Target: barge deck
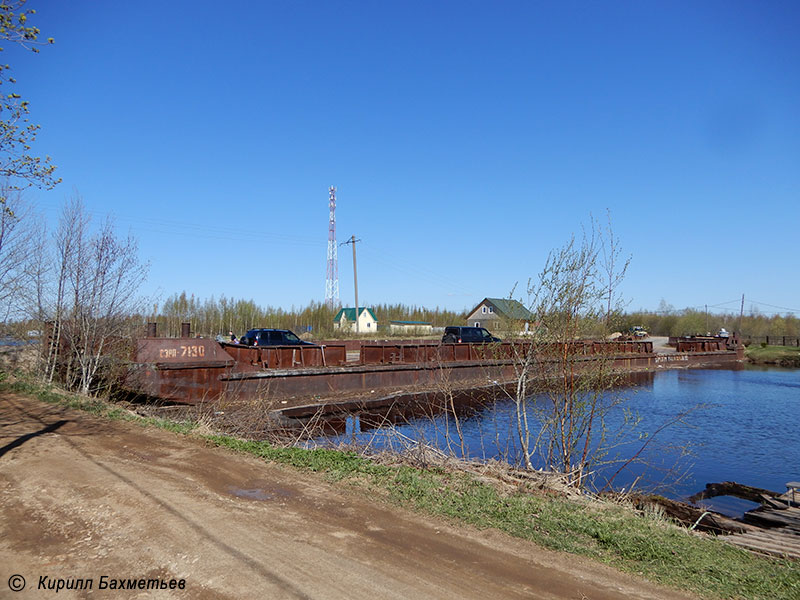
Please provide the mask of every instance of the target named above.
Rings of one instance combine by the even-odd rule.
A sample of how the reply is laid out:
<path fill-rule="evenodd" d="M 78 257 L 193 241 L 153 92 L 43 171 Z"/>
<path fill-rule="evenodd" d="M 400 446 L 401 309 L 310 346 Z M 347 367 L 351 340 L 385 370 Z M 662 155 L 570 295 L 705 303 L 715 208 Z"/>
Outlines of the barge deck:
<path fill-rule="evenodd" d="M 524 340 L 490 345 L 393 342 L 387 343 L 365 342 L 358 346 L 358 361 L 348 361 L 348 354 L 353 355 L 352 341 L 308 346 L 275 346 L 257 347 L 226 343 L 204 338 L 150 338 L 138 339 L 134 358 L 129 368 L 127 388 L 158 400 L 184 404 L 197 404 L 229 399 L 267 398 L 280 401 L 283 406 L 334 404 L 327 399 L 374 394 L 375 399 L 403 390 L 478 387 L 513 381 L 520 356 L 528 349 Z M 714 346 L 705 342 L 695 348 L 683 346 L 682 351 L 654 352 L 652 341 L 601 342 L 583 341 L 571 344 L 570 351 L 578 362 L 606 360 L 621 372 L 654 371 L 663 369 L 707 367 L 733 365 L 743 359 L 742 347 L 729 349 L 724 342 Z"/>

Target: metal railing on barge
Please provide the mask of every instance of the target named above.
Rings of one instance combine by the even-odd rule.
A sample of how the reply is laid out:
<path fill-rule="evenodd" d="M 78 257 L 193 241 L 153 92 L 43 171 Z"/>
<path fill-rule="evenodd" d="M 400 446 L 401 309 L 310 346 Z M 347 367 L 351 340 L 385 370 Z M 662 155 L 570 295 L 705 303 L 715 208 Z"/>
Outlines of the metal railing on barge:
<path fill-rule="evenodd" d="M 529 352 L 535 352 L 547 356 L 565 353 L 582 356 L 630 354 L 649 354 L 653 352 L 653 341 L 613 341 L 609 342 L 595 341 L 579 341 L 562 344 L 553 343 L 541 344 L 534 344 L 524 341 L 516 341 L 488 344 L 377 344 L 361 345 L 359 363 L 365 365 L 437 363 L 484 361 L 503 361 L 514 360 L 524 356 Z"/>
<path fill-rule="evenodd" d="M 342 345 L 284 346 L 250 346 L 227 343 L 221 343 L 224 350 L 234 359 L 237 370 L 283 369 L 298 368 L 340 366 L 346 364 L 346 347 Z"/>
<path fill-rule="evenodd" d="M 382 343 L 371 342 L 360 347 L 358 362 L 347 363 L 347 353 L 345 344 L 333 344 L 293 346 L 250 346 L 204 339 L 158 338 L 146 338 L 140 341 L 136 363 L 154 363 L 160 368 L 200 367 L 205 366 L 230 367 L 235 371 L 246 371 L 336 367 L 360 365 L 364 366 L 499 361 L 513 361 L 533 352 L 546 356 L 553 356 L 565 353 L 574 356 L 649 354 L 654 351 L 651 341 L 577 341 L 564 344 L 533 344 L 525 340 L 490 344 Z"/>

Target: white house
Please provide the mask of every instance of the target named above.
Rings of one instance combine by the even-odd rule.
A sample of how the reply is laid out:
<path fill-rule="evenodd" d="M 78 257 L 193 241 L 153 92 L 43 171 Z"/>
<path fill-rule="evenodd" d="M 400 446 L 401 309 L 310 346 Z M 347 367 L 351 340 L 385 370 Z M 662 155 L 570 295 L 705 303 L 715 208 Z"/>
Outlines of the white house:
<path fill-rule="evenodd" d="M 356 332 L 356 308 L 342 308 L 337 314 L 334 319 L 334 330 L 343 330 Z M 359 307 L 358 326 L 358 332 L 362 334 L 365 333 L 377 333 L 378 321 L 372 309 L 365 307 Z"/>

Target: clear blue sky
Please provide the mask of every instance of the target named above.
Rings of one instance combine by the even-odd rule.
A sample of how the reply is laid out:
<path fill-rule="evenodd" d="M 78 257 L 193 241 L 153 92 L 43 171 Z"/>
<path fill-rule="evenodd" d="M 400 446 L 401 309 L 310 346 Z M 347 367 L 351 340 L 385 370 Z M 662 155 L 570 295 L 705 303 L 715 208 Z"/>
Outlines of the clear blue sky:
<path fill-rule="evenodd" d="M 36 26 L 57 42 L 36 56 L 8 47 L 4 53 L 41 129 L 35 150 L 51 155 L 64 182 L 53 191 L 28 193 L 53 222 L 64 199 L 77 190 L 98 222 L 110 212 L 120 232 L 138 237 L 142 258 L 153 263 L 144 293 L 165 297 L 184 290 L 202 298 L 224 295 L 286 308 L 324 299 L 329 185 L 338 187 L 338 241 L 357 235 L 360 304 L 403 302 L 427 307 L 470 308 L 485 296 L 504 296 L 540 271 L 549 250 L 566 242 L 592 214 L 602 219 L 609 208 L 623 249 L 634 257 L 623 291 L 632 308 L 656 309 L 662 298 L 677 308 L 721 304 L 736 312 L 742 292 L 768 314 L 775 307 L 800 308 L 800 205 L 800 4 L 793 2 L 244 2 L 170 1 L 110 2 L 30 0 Z M 341 299 L 353 305 L 351 248 L 341 247 L 339 261 Z"/>

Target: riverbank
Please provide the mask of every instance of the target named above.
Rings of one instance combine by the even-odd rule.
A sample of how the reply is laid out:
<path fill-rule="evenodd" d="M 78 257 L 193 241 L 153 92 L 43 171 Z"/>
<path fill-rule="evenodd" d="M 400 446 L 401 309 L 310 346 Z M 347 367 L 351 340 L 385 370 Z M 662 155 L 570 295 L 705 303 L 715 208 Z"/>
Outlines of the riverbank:
<path fill-rule="evenodd" d="M 751 345 L 745 349 L 745 357 L 747 361 L 756 364 L 774 365 L 795 368 L 800 368 L 800 347 L 760 345 Z"/>
<path fill-rule="evenodd" d="M 245 531 L 248 523 L 285 518 L 269 535 L 270 546 L 253 548 L 214 544 L 214 552 L 229 562 L 236 556 L 262 556 L 272 560 L 281 539 L 283 577 L 309 561 L 308 549 L 320 547 L 337 557 L 339 571 L 321 573 L 331 579 L 365 586 L 373 566 L 358 562 L 359 548 L 366 548 L 370 562 L 387 568 L 371 575 L 378 585 L 401 577 L 409 557 L 429 547 L 436 555 L 417 562 L 438 565 L 430 574 L 439 589 L 426 588 L 429 569 L 422 568 L 416 595 L 479 597 L 516 597 L 515 589 L 535 590 L 542 586 L 556 597 L 629 598 L 676 598 L 681 596 L 626 575 L 616 574 L 585 560 L 548 554 L 537 547 L 580 555 L 664 585 L 706 598 L 794 599 L 800 589 L 800 575 L 794 563 L 759 558 L 704 535 L 690 533 L 653 512 L 636 511 L 625 505 L 568 493 L 550 486 L 535 474 L 485 467 L 469 468 L 431 455 L 367 457 L 351 452 L 283 447 L 216 434 L 203 422 L 145 419 L 113 404 L 42 387 L 25 378 L 0 383 L 4 407 L 9 394 L 20 394 L 53 404 L 60 410 L 79 409 L 99 417 L 86 424 L 92 435 L 68 435 L 71 444 L 93 444 L 97 438 L 113 437 L 96 460 L 134 482 L 133 466 L 154 464 L 142 476 L 147 485 L 135 492 L 145 500 L 148 521 L 178 504 L 180 498 L 161 498 L 158 479 L 185 481 L 167 470 L 189 468 L 193 489 L 197 488 L 190 515 L 204 515 L 201 531 L 188 522 L 187 540 L 216 531 L 214 523 L 223 523 L 226 534 L 218 539 L 231 540 L 230 528 Z M 285 514 L 295 503 L 289 493 L 299 482 L 305 496 L 310 486 L 316 490 L 311 505 L 338 506 L 332 513 L 306 514 L 307 518 L 327 531 L 336 523 L 342 536 L 323 535 L 292 562 L 284 556 L 301 539 L 313 539 L 307 525 L 286 523 Z M 157 544 L 147 543 L 178 574 L 191 573 L 196 583 L 212 581 L 213 572 L 192 566 L 190 549 L 174 546 L 175 535 L 169 535 Z M 246 463 L 253 472 L 237 483 L 239 498 L 220 481 L 215 484 L 227 499 L 217 500 L 215 491 L 203 488 L 208 473 L 240 473 Z M 400 517 L 413 533 L 414 551 L 383 548 L 396 543 L 389 523 Z M 132 531 L 123 529 L 103 554 L 113 558 L 125 547 L 137 548 Z M 202 469 L 206 446 L 236 451 L 216 455 L 230 461 L 224 468 Z M 256 579 L 252 571 L 262 568 L 260 558 L 257 565 L 244 563 L 236 567 L 238 588 Z M 71 410 L 51 417 L 67 423 L 81 423 L 87 418 Z M 284 583 L 306 591 L 319 583 L 309 570 L 304 572 L 313 581 L 292 580 Z M 376 525 L 375 510 L 389 517 L 380 536 L 365 525 Z M 481 583 L 481 574 L 498 561 L 503 564 L 501 574 Z M 22 449 L 63 436 L 57 432 L 28 439 Z M 476 554 L 475 564 L 464 553 L 490 539 L 494 546 Z M 423 516 L 415 524 L 393 513 L 398 507 Z M 208 514 L 209 506 L 218 504 L 227 516 L 220 519 Z M 550 572 L 541 566 L 549 557 L 563 569 Z M 442 550 L 455 552 L 461 543 L 464 551 L 443 562 Z M 275 585 L 275 572 L 259 579 L 265 587 Z M 37 556 L 42 537 L 26 541 Z M 339 597 L 328 589 L 306 597 Z M 379 537 L 385 557 L 373 553 Z M 252 457 L 267 462 L 260 473 Z M 276 475 L 274 464 L 292 468 Z M 44 417 L 35 424 L 36 431 L 48 422 Z M 130 564 L 145 567 L 141 556 Z M 43 465 L 61 454 L 51 452 Z M 94 542 L 103 545 L 105 532 Z M 74 464 L 65 473 L 79 471 Z M 7 493 L 1 502 L 12 502 Z M 115 460 L 113 452 L 126 455 Z M 84 507 L 83 516 L 93 509 Z"/>

